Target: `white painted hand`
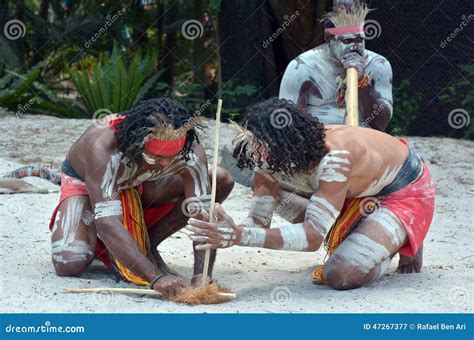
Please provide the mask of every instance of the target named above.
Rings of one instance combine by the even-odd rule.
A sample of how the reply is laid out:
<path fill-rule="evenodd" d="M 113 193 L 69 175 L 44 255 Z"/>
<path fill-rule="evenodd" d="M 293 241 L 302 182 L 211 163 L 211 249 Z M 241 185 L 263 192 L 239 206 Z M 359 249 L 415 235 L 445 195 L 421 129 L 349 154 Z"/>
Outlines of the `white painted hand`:
<path fill-rule="evenodd" d="M 185 229 L 191 233 L 190 238 L 195 242 L 202 243 L 196 246 L 197 250 L 224 248 L 239 244 L 242 232 L 242 227 L 236 226 L 231 217 L 226 214 L 224 209 L 220 205 L 216 204 L 215 211 L 216 222 L 212 223 L 192 218 L 188 220 L 188 224 Z M 208 220 L 208 213 L 203 211 L 201 215 L 203 219 Z"/>
<path fill-rule="evenodd" d="M 356 68 L 358 72 L 359 78 L 360 79 L 364 78 L 364 73 L 367 61 L 365 57 L 362 56 L 355 52 L 351 52 L 347 54 L 346 54 L 341 61 L 345 69 L 352 68 Z"/>

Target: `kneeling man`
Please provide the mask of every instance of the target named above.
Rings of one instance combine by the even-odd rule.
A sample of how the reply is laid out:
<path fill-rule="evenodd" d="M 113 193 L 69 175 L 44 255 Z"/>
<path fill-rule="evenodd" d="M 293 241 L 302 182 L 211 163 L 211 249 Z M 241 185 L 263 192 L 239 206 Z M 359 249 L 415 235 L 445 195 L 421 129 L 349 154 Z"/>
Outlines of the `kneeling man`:
<path fill-rule="evenodd" d="M 187 230 L 191 232 L 192 241 L 199 242 L 198 249 L 212 249 L 229 247 L 235 245 L 297 251 L 316 251 L 325 241 L 329 249 L 330 257 L 321 270 L 313 271 L 313 279 L 338 289 L 351 289 L 372 282 L 384 274 L 393 256 L 400 252 L 399 272 L 418 272 L 421 266 L 422 244 L 432 220 L 434 209 L 434 187 L 428 168 L 421 158 L 402 141 L 382 132 L 366 128 L 337 125 L 323 126 L 316 117 L 304 112 L 289 101 L 282 99 L 271 99 L 250 107 L 241 127 L 241 139 L 234 152 L 240 167 L 255 168 L 253 202 L 247 220 L 237 225 L 219 205 L 217 211 L 217 222 L 211 223 L 192 218 L 188 222 Z M 274 211 L 291 223 L 270 227 Z"/>
<path fill-rule="evenodd" d="M 96 256 L 107 265 L 114 268 L 124 279 L 135 284 L 146 285 L 169 296 L 177 294 L 185 285 L 182 279 L 167 267 L 157 250 L 157 246 L 164 240 L 186 225 L 187 218 L 198 209 L 208 206 L 210 201 L 207 159 L 195 129 L 197 122 L 181 104 L 168 98 L 159 98 L 141 102 L 130 110 L 116 115 L 112 115 L 95 122 L 71 147 L 61 168 L 61 195 L 59 204 L 53 214 L 50 225 L 52 232 L 52 257 L 56 273 L 61 276 L 74 276 L 80 274 Z M 218 184 L 217 201 L 222 202 L 233 188 L 232 176 L 220 168 L 217 180 Z M 196 250 L 195 254 L 194 281 L 198 282 L 203 265 L 203 251 Z"/>

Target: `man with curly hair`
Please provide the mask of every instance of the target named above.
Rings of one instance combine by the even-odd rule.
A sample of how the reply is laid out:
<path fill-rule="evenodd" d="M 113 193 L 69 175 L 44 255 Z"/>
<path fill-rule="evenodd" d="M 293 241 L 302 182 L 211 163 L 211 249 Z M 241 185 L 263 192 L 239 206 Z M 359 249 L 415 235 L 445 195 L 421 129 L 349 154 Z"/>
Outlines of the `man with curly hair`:
<path fill-rule="evenodd" d="M 382 132 L 366 128 L 337 125 L 324 126 L 318 119 L 304 112 L 291 102 L 283 99 L 270 99 L 249 108 L 241 128 L 241 140 L 237 145 L 234 155 L 240 167 L 255 168 L 254 195 L 248 218 L 238 225 L 218 206 L 216 223 L 209 223 L 195 218 L 189 219 L 187 228 L 193 241 L 203 243 L 196 248 L 203 249 L 225 248 L 235 245 L 297 251 L 316 251 L 324 241 L 332 251 L 322 270 L 313 272 L 313 279 L 337 289 L 351 289 L 374 281 L 385 273 L 392 257 L 398 252 L 401 256 L 399 266 L 400 273 L 419 272 L 422 264 L 421 247 L 431 222 L 434 210 L 434 187 L 428 168 L 421 158 L 402 141 Z M 274 211 L 290 223 L 270 227 Z M 357 202 L 359 206 L 347 207 L 346 201 Z M 287 119 L 276 117 L 283 114 L 287 115 Z"/>
<path fill-rule="evenodd" d="M 97 257 L 110 267 L 114 267 L 123 278 L 136 284 L 147 285 L 167 296 L 176 294 L 185 286 L 184 281 L 165 264 L 156 248 L 161 242 L 186 225 L 186 221 L 199 207 L 205 209 L 210 203 L 209 176 L 205 151 L 199 141 L 196 129 L 200 125 L 181 104 L 168 98 L 158 98 L 141 102 L 128 111 L 103 118 L 91 125 L 71 147 L 61 168 L 61 195 L 59 204 L 52 216 L 50 226 L 52 233 L 52 260 L 58 276 L 77 276 Z M 222 202 L 233 188 L 232 176 L 222 168 L 218 170 L 217 201 Z M 201 282 L 199 276 L 202 272 L 204 252 L 196 249 L 193 282 Z M 216 255 L 214 251 L 210 260 L 212 264 Z"/>

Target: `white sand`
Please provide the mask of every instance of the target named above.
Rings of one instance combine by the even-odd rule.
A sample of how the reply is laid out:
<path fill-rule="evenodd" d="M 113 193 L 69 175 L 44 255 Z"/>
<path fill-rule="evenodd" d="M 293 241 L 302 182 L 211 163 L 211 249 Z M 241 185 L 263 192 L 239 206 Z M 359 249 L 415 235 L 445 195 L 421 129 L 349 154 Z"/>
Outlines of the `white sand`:
<path fill-rule="evenodd" d="M 211 306 L 187 306 L 150 298 L 119 295 L 92 294 L 88 295 L 64 293 L 65 287 L 126 287 L 125 282 L 115 283 L 113 276 L 100 263 L 95 263 L 78 278 L 60 278 L 55 275 L 51 262 L 49 223 L 50 215 L 58 200 L 58 193 L 0 195 L 0 247 L 1 297 L 0 312 L 151 312 L 303 312 L 307 313 L 336 312 L 472 312 L 474 254 L 472 248 L 474 227 L 472 212 L 474 193 L 474 142 L 442 138 L 409 138 L 409 142 L 428 162 L 437 187 L 436 211 L 433 223 L 426 240 L 424 266 L 421 273 L 405 275 L 394 273 L 398 258 L 393 259 L 388 276 L 371 285 L 351 291 L 337 291 L 311 283 L 311 270 L 324 259 L 324 252 L 306 253 L 274 251 L 236 247 L 219 251 L 214 277 L 223 285 L 231 288 L 239 297 L 234 302 Z M 91 122 L 84 120 L 69 120 L 43 116 L 26 116 L 22 119 L 12 117 L 0 118 L 0 174 L 24 164 L 37 163 L 58 168 L 68 148 Z M 165 261 L 189 280 L 192 272 L 192 255 L 191 242 L 180 232 L 159 246 Z M 238 222 L 244 217 L 249 204 L 250 190 L 237 184 L 224 206 Z M 223 125 L 223 144 L 228 143 L 231 137 L 229 128 Z M 212 147 L 211 137 L 203 137 L 206 146 Z M 49 183 L 34 178 L 34 182 L 50 187 Z"/>

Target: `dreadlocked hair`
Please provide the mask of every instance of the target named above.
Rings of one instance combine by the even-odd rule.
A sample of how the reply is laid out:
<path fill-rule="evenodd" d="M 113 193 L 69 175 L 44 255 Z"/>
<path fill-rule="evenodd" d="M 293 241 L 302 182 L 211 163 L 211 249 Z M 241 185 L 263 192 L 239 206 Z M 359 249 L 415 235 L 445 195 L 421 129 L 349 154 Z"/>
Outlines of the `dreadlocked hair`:
<path fill-rule="evenodd" d="M 160 97 L 140 102 L 128 111 L 123 112 L 118 116 L 126 116 L 124 120 L 117 124 L 115 134 L 119 150 L 131 161 L 136 162 L 139 166 L 143 163 L 142 153 L 144 149 L 145 140 L 158 124 L 170 124 L 175 129 L 185 126 L 192 118 L 188 110 L 178 102 L 172 99 L 164 97 Z M 202 128 L 202 126 L 194 124 L 186 131 L 186 141 L 182 151 L 176 157 L 182 157 L 185 161 L 189 160 L 189 154 L 193 152 L 191 148 L 195 140 L 199 144 L 198 135 L 194 127 Z"/>
<path fill-rule="evenodd" d="M 280 172 L 290 175 L 300 171 L 307 171 L 311 163 L 324 156 L 327 152 L 325 145 L 325 129 L 323 124 L 315 117 L 302 111 L 292 102 L 285 99 L 272 98 L 254 105 L 248 108 L 242 124 L 243 138 L 235 147 L 233 157 L 237 159 L 237 166 L 242 169 L 247 168 L 252 169 L 256 166 L 260 167 L 264 164 L 261 153 L 255 151 L 263 147 L 267 156 L 266 162 L 271 173 Z"/>

